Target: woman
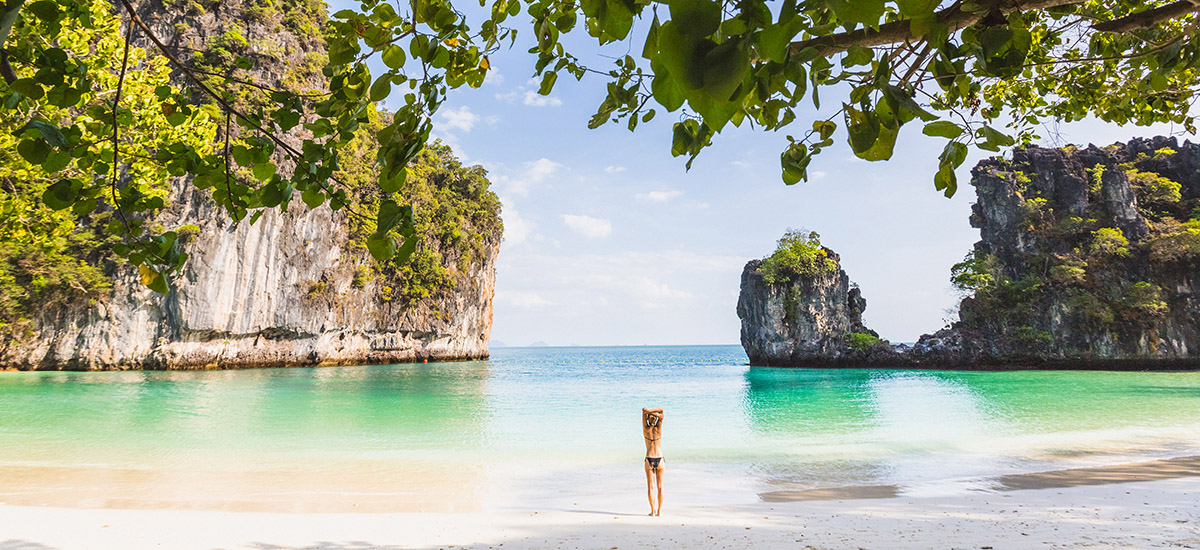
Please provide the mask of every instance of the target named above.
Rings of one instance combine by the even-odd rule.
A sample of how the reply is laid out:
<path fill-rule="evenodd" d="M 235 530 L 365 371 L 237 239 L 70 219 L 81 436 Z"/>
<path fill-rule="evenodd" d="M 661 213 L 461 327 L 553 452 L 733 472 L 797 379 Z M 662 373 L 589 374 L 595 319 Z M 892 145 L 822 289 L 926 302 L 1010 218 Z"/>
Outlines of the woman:
<path fill-rule="evenodd" d="M 642 411 L 643 425 L 643 433 L 646 445 L 645 471 L 647 482 L 647 493 L 651 510 L 649 516 L 660 516 L 663 494 L 662 484 L 664 468 L 661 447 L 662 424 L 664 416 L 663 408 L 648 409 L 644 407 Z M 654 493 L 657 485 L 657 507 Z"/>

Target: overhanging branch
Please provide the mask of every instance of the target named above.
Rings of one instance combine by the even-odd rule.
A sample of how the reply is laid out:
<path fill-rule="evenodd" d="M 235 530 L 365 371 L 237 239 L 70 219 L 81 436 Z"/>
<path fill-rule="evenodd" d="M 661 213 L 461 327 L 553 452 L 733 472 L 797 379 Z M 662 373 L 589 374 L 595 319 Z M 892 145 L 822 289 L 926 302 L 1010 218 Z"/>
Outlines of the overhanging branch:
<path fill-rule="evenodd" d="M 1182 0 L 1177 2 L 1129 15 L 1113 20 L 1096 24 L 1092 27 L 1095 31 L 1121 33 L 1150 27 L 1158 23 L 1176 18 L 1197 11 L 1198 7 L 1197 3 L 1190 0 Z"/>
<path fill-rule="evenodd" d="M 875 29 L 864 28 L 853 31 L 793 42 L 789 46 L 790 53 L 795 54 L 809 47 L 815 48 L 820 56 L 828 56 L 848 51 L 852 46 L 870 47 L 921 40 L 921 36 L 913 34 L 910 30 L 910 20 L 902 20 L 882 25 Z M 1033 0 L 1022 2 L 1011 0 L 999 0 L 990 6 L 992 10 L 973 11 L 968 12 L 961 9 L 961 4 L 957 3 L 933 15 L 938 23 L 947 26 L 952 33 L 976 23 L 995 10 L 1004 15 L 1017 11 L 1037 10 L 1079 3 L 1081 0 Z"/>

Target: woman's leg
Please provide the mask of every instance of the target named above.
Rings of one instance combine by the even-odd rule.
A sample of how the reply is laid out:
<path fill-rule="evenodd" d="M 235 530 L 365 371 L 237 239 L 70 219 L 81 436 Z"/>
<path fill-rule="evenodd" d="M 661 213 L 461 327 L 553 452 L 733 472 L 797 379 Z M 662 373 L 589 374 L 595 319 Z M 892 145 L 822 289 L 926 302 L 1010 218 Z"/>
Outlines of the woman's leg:
<path fill-rule="evenodd" d="M 657 495 L 657 502 L 658 508 L 654 515 L 661 515 L 661 509 L 663 498 L 663 480 L 665 468 L 664 460 L 659 465 L 655 472 L 656 473 Z"/>
<path fill-rule="evenodd" d="M 649 515 L 653 516 L 655 511 L 653 476 L 652 471 L 647 461 L 644 461 L 644 467 L 646 475 L 647 489 L 647 494 L 650 506 L 650 511 Z"/>

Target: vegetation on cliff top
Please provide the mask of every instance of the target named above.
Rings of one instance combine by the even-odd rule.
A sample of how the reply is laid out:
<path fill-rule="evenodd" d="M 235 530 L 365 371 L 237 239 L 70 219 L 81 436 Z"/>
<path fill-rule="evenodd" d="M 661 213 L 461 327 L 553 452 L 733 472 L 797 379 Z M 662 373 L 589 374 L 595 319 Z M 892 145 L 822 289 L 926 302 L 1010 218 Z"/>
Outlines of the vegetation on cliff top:
<path fill-rule="evenodd" d="M 800 277 L 811 277 L 824 273 L 838 271 L 838 262 L 829 256 L 829 251 L 821 245 L 819 233 L 790 229 L 779 240 L 775 252 L 770 256 L 762 260 L 758 270 L 762 275 L 765 282 L 769 284 L 786 284 Z"/>

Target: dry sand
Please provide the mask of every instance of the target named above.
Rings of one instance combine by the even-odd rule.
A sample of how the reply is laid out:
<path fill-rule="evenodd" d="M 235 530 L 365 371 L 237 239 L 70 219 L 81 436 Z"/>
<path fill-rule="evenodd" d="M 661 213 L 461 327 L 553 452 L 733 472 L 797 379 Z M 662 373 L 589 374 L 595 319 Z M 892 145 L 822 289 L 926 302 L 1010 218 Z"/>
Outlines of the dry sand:
<path fill-rule="evenodd" d="M 301 549 L 568 548 L 727 548 L 868 549 L 927 548 L 999 549 L 1052 548 L 1200 548 L 1200 478 L 1156 474 L 1151 481 L 1098 480 L 1113 473 L 1081 471 L 1052 477 L 1091 481 L 1034 484 L 1041 489 L 1008 489 L 932 498 L 863 498 L 848 500 L 800 500 L 717 507 L 667 503 L 663 517 L 644 517 L 642 495 L 616 495 L 599 506 L 579 505 L 541 511 L 510 509 L 470 513 L 305 514 L 179 510 L 78 509 L 0 505 L 0 550 L 137 549 L 143 548 L 288 550 Z M 1152 466 L 1156 471 L 1183 468 L 1179 462 Z M 1173 473 L 1194 477 L 1194 469 Z M 1014 481 L 1033 483 L 1029 477 Z"/>

